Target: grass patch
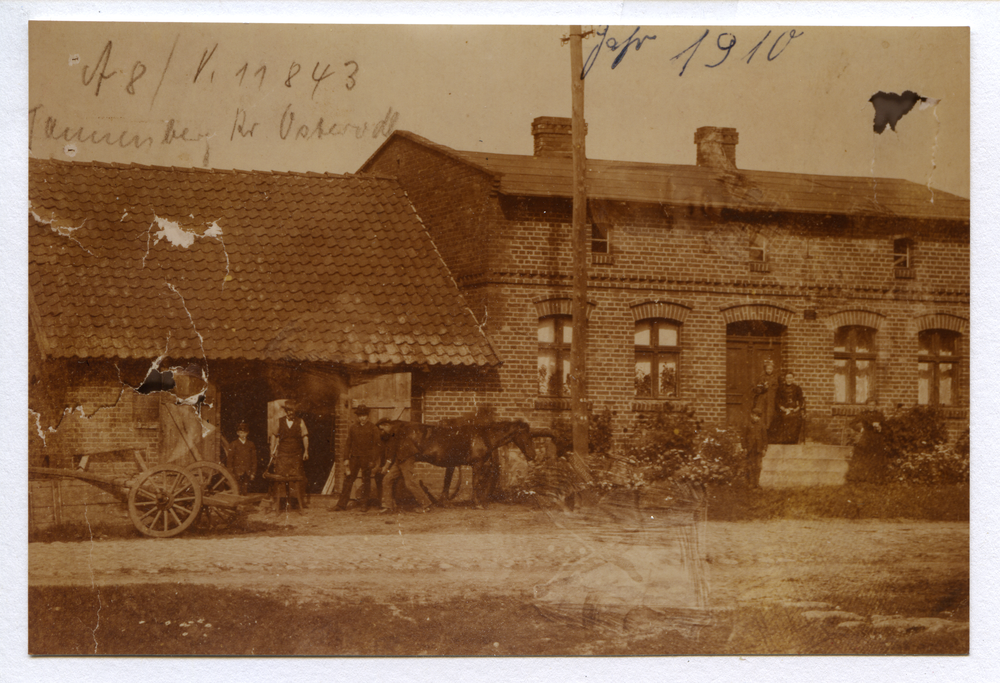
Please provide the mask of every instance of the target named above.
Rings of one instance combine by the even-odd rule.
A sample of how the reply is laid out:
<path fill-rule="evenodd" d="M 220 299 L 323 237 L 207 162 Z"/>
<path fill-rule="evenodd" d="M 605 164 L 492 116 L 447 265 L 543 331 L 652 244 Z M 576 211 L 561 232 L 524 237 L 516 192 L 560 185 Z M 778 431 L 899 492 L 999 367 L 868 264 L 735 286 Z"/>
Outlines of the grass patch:
<path fill-rule="evenodd" d="M 963 654 L 969 651 L 969 632 L 896 632 L 864 627 L 848 630 L 831 623 L 806 620 L 799 609 L 780 607 L 745 607 L 723 613 L 691 638 L 671 631 L 620 634 L 547 621 L 526 601 L 516 597 L 458 598 L 432 603 L 417 601 L 402 595 L 388 604 L 367 599 L 321 603 L 303 602 L 289 594 L 267 594 L 202 586 L 139 584 L 93 589 L 89 587 L 35 587 L 29 589 L 29 653 L 37 655 L 221 655 L 506 656 L 761 654 Z M 941 586 L 930 593 L 941 595 L 956 591 L 956 586 Z M 914 587 L 898 586 L 892 593 L 897 596 Z M 870 614 L 869 605 L 861 605 L 858 612 Z M 840 607 L 852 606 L 846 598 Z"/>
<path fill-rule="evenodd" d="M 712 521 L 741 521 L 783 519 L 841 518 L 846 519 L 902 519 L 932 521 L 970 521 L 970 489 L 968 485 L 890 485 L 848 484 L 840 486 L 770 489 L 751 489 L 725 486 L 708 488 L 708 519 Z"/>

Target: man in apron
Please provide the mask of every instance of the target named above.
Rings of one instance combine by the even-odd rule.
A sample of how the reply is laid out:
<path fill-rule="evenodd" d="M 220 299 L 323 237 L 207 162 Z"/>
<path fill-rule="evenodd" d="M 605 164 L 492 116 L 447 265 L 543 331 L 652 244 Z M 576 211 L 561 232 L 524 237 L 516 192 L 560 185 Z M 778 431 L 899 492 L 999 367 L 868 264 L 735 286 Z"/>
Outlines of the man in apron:
<path fill-rule="evenodd" d="M 271 452 L 274 468 L 274 475 L 279 478 L 274 495 L 276 508 L 280 511 L 281 493 L 285 488 L 284 481 L 293 480 L 289 482 L 287 506 L 293 508 L 293 500 L 297 500 L 297 508 L 300 512 L 304 504 L 305 472 L 303 463 L 308 459 L 308 432 L 305 424 L 297 415 L 296 405 L 289 400 L 284 406 L 285 417 L 278 420 L 278 427 L 271 440 Z"/>

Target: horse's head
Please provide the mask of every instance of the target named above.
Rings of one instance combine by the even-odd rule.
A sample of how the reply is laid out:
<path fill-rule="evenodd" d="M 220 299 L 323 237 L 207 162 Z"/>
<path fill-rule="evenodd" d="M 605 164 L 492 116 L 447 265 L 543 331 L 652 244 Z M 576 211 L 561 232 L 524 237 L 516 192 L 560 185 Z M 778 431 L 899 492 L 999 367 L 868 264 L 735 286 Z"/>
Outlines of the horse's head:
<path fill-rule="evenodd" d="M 386 418 L 379 420 L 376 425 L 380 432 L 382 440 L 387 440 L 396 434 L 399 429 L 399 421 Z"/>
<path fill-rule="evenodd" d="M 513 421 L 513 435 L 511 440 L 522 452 L 528 461 L 534 461 L 536 456 L 533 439 L 531 433 L 530 425 L 526 422 L 522 420 Z"/>

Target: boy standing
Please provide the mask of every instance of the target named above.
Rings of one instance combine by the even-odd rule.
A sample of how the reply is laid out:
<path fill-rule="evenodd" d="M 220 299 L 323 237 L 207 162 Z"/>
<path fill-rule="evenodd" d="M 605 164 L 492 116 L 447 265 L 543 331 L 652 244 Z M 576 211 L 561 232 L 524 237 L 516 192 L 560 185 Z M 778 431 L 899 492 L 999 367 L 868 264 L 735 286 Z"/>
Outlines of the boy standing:
<path fill-rule="evenodd" d="M 248 440 L 248 428 L 246 422 L 240 422 L 237 428 L 237 439 L 230 443 L 228 452 L 229 468 L 238 481 L 240 495 L 245 495 L 249 484 L 256 476 L 258 464 L 256 447 L 254 443 Z"/>
<path fill-rule="evenodd" d="M 759 488 L 759 480 L 762 467 L 762 461 L 765 455 L 768 443 L 767 430 L 760 411 L 754 410 L 751 414 L 749 423 L 747 427 L 744 443 L 747 454 L 747 460 L 745 473 L 747 485 L 752 488 Z"/>

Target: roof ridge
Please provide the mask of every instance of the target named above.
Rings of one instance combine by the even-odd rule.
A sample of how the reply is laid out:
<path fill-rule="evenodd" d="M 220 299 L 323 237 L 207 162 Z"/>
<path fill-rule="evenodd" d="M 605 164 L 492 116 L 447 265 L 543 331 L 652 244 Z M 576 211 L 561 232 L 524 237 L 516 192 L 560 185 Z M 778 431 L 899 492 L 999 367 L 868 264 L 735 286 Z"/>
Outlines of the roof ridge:
<path fill-rule="evenodd" d="M 383 142 L 359 168 L 361 170 L 368 166 L 390 143 L 396 137 L 401 137 L 426 147 L 431 150 L 474 168 L 487 175 L 497 177 L 503 174 L 496 171 L 465 157 L 461 151 L 433 141 L 410 131 L 397 129 Z"/>
<path fill-rule="evenodd" d="M 51 164 L 70 167 L 84 167 L 88 166 L 123 170 L 128 169 L 219 174 L 269 175 L 276 176 L 286 176 L 316 178 L 344 179 L 355 178 L 366 179 L 395 180 L 395 178 L 372 173 L 339 173 L 308 171 L 286 170 L 238 169 L 212 168 L 177 166 L 169 166 L 132 162 L 128 163 L 93 160 L 89 161 L 75 161 L 49 158 L 29 157 L 29 164 Z"/>

